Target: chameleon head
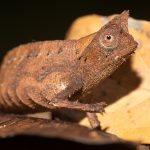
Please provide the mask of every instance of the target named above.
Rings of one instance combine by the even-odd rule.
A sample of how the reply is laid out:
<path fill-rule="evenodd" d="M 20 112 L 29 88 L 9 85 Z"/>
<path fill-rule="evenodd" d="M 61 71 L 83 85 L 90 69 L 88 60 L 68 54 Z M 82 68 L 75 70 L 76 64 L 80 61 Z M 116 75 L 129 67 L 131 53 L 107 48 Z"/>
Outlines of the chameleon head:
<path fill-rule="evenodd" d="M 124 11 L 109 22 L 104 26 L 97 32 L 92 35 L 93 37 L 90 43 L 86 48 L 83 54 L 87 59 L 86 64 L 88 64 L 88 68 L 90 68 L 90 75 L 88 76 L 93 76 L 93 78 L 94 78 L 92 82 L 99 82 L 106 78 L 108 76 L 115 70 L 134 52 L 137 47 L 137 43 L 131 35 L 129 34 L 128 29 L 128 19 L 129 13 L 128 11 Z"/>
<path fill-rule="evenodd" d="M 116 67 L 116 68 L 121 64 L 132 54 L 133 54 L 136 49 L 138 44 L 137 43 L 132 36 L 132 35 L 129 34 L 128 29 L 128 21 L 129 11 L 124 11 L 119 15 L 117 16 L 100 29 L 98 32 L 96 32 L 93 39 L 86 49 L 85 51 L 85 55 L 90 58 L 96 58 L 92 61 L 95 61 L 95 64 L 100 65 L 96 67 L 103 69 L 102 68 L 106 70 L 107 67 L 111 68 L 111 70 L 116 70 L 112 67 Z"/>
<path fill-rule="evenodd" d="M 102 28 L 97 36 L 99 36 L 98 40 L 99 40 L 100 47 L 100 51 L 104 54 L 107 59 L 105 59 L 105 60 L 115 64 L 118 63 L 120 63 L 124 61 L 134 52 L 137 47 L 137 43 L 131 35 L 129 34 L 128 29 L 128 20 L 129 12 L 127 11 L 125 11 L 120 14 L 120 15 L 116 17 Z"/>

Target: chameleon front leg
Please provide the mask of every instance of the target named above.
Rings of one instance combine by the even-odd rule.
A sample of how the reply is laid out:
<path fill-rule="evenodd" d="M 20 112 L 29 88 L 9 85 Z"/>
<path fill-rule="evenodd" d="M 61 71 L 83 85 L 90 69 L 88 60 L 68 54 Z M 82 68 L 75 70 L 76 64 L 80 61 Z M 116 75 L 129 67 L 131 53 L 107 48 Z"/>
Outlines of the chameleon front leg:
<path fill-rule="evenodd" d="M 106 106 L 106 103 L 102 102 L 94 104 L 84 104 L 77 101 L 75 102 L 70 101 L 66 99 L 67 100 L 57 99 L 59 98 L 55 98 L 48 104 L 51 105 L 56 108 L 65 108 L 69 109 L 82 111 L 86 112 L 97 113 L 97 112 L 102 113 L 104 112 L 104 106 Z"/>
<path fill-rule="evenodd" d="M 56 100 L 52 100 L 50 104 L 51 105 L 55 108 L 65 108 L 69 109 L 78 110 L 86 112 L 87 117 L 92 128 L 93 129 L 97 129 L 101 130 L 100 122 L 99 121 L 96 115 L 96 112 L 100 113 L 104 113 L 105 112 L 104 110 L 104 106 L 106 106 L 106 103 L 102 102 L 94 104 L 85 104 L 78 102 L 73 102 L 68 100 L 54 99 Z"/>

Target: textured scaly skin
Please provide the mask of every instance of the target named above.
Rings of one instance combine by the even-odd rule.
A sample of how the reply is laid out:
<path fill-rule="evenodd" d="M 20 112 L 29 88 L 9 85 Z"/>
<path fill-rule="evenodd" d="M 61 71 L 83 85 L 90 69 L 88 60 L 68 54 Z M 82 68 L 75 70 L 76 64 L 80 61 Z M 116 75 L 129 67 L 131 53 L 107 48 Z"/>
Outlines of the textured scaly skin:
<path fill-rule="evenodd" d="M 137 45 L 132 36 L 128 32 L 127 24 L 128 18 L 128 12 L 124 11 L 121 15 L 116 17 L 97 32 L 78 40 L 62 41 L 51 41 L 37 42 L 19 46 L 19 47 L 12 49 L 5 57 L 0 70 L 0 111 L 18 113 L 24 113 L 45 111 L 55 109 L 65 108 L 78 110 L 87 112 L 90 119 L 93 127 L 97 126 L 95 119 L 96 117 L 90 114 L 91 113 L 104 111 L 103 107 L 104 103 L 90 104 L 83 104 L 78 102 L 103 81 L 106 78 L 114 72 L 136 49 Z"/>

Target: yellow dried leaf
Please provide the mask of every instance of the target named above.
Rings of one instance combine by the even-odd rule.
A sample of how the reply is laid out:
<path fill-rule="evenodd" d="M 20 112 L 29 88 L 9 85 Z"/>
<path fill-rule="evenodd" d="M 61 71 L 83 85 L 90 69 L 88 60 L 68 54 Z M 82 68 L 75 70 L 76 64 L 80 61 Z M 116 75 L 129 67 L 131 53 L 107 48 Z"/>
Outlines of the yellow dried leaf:
<path fill-rule="evenodd" d="M 136 53 L 127 64 L 124 64 L 119 70 L 115 72 L 112 78 L 106 80 L 99 88 L 96 93 L 98 98 L 107 100 L 109 104 L 109 99 L 117 101 L 111 104 L 106 108 L 106 112 L 103 116 L 98 113 L 99 120 L 100 118 L 102 128 L 107 129 L 106 131 L 127 140 L 135 141 L 147 144 L 150 144 L 150 22 L 146 21 L 138 20 L 132 19 L 134 18 L 129 18 L 129 31 L 139 43 L 139 47 L 136 52 Z M 67 35 L 67 39 L 77 39 L 84 36 L 95 32 L 109 20 L 113 16 L 107 17 L 95 15 L 88 15 L 90 16 L 81 17 L 76 20 L 72 25 Z M 90 126 L 86 118 L 79 123 L 85 126 Z M 105 94 L 100 94 L 105 90 Z"/>

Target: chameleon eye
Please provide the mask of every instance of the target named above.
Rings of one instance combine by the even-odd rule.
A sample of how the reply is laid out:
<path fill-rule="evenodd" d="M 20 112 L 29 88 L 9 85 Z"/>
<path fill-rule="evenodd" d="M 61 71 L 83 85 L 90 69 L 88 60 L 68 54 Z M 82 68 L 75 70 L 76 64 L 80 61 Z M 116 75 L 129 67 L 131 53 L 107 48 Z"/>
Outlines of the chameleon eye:
<path fill-rule="evenodd" d="M 99 40 L 100 44 L 103 48 L 111 50 L 117 47 L 119 43 L 119 41 L 120 37 L 119 39 L 120 31 L 116 26 L 111 27 L 113 28 L 107 28 L 102 31 L 100 35 Z"/>
<path fill-rule="evenodd" d="M 107 42 L 111 42 L 115 39 L 114 38 L 113 36 L 108 34 L 108 35 L 105 36 L 105 41 Z"/>

